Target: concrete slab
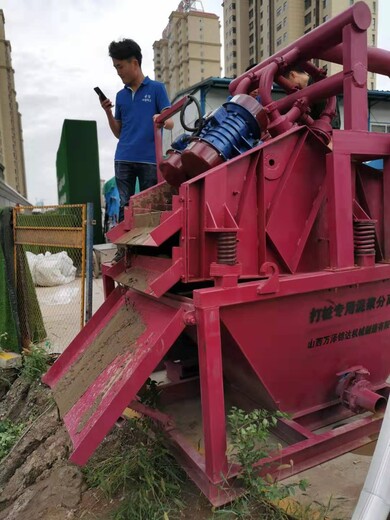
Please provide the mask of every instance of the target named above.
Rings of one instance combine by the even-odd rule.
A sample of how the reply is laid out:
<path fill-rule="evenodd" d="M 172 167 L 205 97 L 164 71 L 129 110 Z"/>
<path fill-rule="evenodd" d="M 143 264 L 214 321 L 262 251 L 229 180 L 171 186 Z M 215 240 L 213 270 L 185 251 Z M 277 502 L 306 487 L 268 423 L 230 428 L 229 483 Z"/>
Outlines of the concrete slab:
<path fill-rule="evenodd" d="M 22 366 L 22 357 L 20 354 L 11 352 L 0 352 L 0 369 L 4 369 L 17 368 L 21 366 Z"/>
<path fill-rule="evenodd" d="M 306 492 L 298 491 L 295 497 L 300 503 L 307 506 L 313 502 L 317 502 L 322 510 L 327 513 L 327 517 L 331 519 L 349 519 L 352 515 L 360 495 L 369 468 L 376 443 L 374 442 L 356 450 L 319 465 L 287 479 L 282 483 L 295 483 L 302 479 L 308 480 L 309 486 Z"/>

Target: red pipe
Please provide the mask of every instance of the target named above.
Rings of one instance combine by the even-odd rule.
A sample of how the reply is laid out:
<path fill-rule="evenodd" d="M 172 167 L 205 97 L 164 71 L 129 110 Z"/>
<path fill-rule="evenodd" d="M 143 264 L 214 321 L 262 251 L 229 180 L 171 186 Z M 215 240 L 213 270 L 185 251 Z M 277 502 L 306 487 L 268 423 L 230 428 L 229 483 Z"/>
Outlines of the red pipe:
<path fill-rule="evenodd" d="M 383 411 L 386 407 L 386 399 L 382 396 L 371 390 L 368 386 L 369 385 L 368 381 L 360 381 L 353 385 L 352 385 L 350 389 L 345 392 L 345 396 L 352 410 L 366 410 L 371 412 L 376 413 Z"/>
<path fill-rule="evenodd" d="M 384 75 L 390 76 L 390 52 L 383 49 L 368 47 L 367 51 L 368 67 L 368 71 Z M 337 45 L 335 47 L 325 50 L 319 52 L 317 58 L 340 64 L 343 64 L 343 54 L 342 45 Z"/>
<path fill-rule="evenodd" d="M 273 81 L 275 75 L 278 70 L 278 65 L 275 63 L 270 63 L 260 74 L 258 90 L 261 102 L 263 106 L 269 105 L 273 103 L 271 93 Z M 275 120 L 280 115 L 279 113 L 275 114 L 275 112 L 271 109 L 269 113 L 269 117 L 271 121 Z"/>
<path fill-rule="evenodd" d="M 276 108 L 283 113 L 291 107 L 294 103 L 294 102 L 303 97 L 307 98 L 308 103 L 310 104 L 321 99 L 325 99 L 336 95 L 342 92 L 344 76 L 343 72 L 340 72 L 332 76 L 307 87 L 303 90 L 299 90 L 282 99 L 275 101 Z"/>
<path fill-rule="evenodd" d="M 380 412 L 384 410 L 387 402 L 386 398 L 372 390 L 372 386 L 370 382 L 367 378 L 370 374 L 368 370 L 361 366 L 357 366 L 336 374 L 341 377 L 337 386 L 336 391 L 345 405 L 355 413 L 360 413 L 363 411 L 370 411 L 374 413 Z"/>
<path fill-rule="evenodd" d="M 328 49 L 334 47 L 342 42 L 342 30 L 346 25 L 353 24 L 356 29 L 363 31 L 369 27 L 371 22 L 371 15 L 370 10 L 364 2 L 358 2 L 344 12 L 319 26 L 314 30 L 304 35 L 296 41 L 259 64 L 246 73 L 233 80 L 230 84 L 229 89 L 231 94 L 234 95 L 239 84 L 248 76 L 259 71 L 268 65 L 276 59 L 281 58 L 291 51 L 296 54 L 296 58 L 292 61 L 288 60 L 285 64 L 288 65 L 298 60 L 305 61 L 312 59 L 310 58 L 318 57 Z"/>

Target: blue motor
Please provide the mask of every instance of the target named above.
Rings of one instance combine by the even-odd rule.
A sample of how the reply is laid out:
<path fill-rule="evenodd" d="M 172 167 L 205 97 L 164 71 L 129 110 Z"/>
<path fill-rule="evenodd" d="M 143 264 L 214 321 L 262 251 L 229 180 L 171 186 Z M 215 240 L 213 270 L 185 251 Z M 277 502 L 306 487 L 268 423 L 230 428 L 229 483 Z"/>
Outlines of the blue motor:
<path fill-rule="evenodd" d="M 251 108 L 258 111 L 261 107 L 258 102 L 249 96 L 244 96 L 255 102 L 250 101 L 253 107 L 247 107 L 240 104 L 243 99 L 244 95 L 237 95 L 213 112 L 209 116 L 198 137 L 200 139 L 208 143 L 217 149 L 221 153 L 225 160 L 230 159 L 254 147 L 260 141 L 261 129 L 254 113 L 250 110 Z M 248 103 L 248 99 L 243 100 Z"/>
<path fill-rule="evenodd" d="M 235 96 L 198 123 L 196 131 L 189 139 L 189 143 L 183 150 L 183 146 L 188 137 L 185 133 L 177 138 L 169 157 L 159 165 L 163 176 L 170 184 L 178 186 L 184 181 L 208 170 L 227 160 L 231 159 L 249 150 L 258 144 L 262 133 L 267 127 L 267 117 L 262 106 L 257 100 L 246 94 L 240 94 Z"/>
<path fill-rule="evenodd" d="M 191 138 L 191 134 L 182 133 L 171 143 L 171 147 L 172 149 L 180 152 L 184 151 L 188 144 Z"/>
<path fill-rule="evenodd" d="M 262 106 L 251 96 L 240 93 L 210 114 L 204 121 L 202 127 L 197 135 L 193 136 L 190 143 L 182 153 L 182 161 L 184 169 L 192 177 L 199 174 L 220 163 L 233 158 L 256 146 L 259 142 L 262 131 L 266 128 L 267 118 Z"/>

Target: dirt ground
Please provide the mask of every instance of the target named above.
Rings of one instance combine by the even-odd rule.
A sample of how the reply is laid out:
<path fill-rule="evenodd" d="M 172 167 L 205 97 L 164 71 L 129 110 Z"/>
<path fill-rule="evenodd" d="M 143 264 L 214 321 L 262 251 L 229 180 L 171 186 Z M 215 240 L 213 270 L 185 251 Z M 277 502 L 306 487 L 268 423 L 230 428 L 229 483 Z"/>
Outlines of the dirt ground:
<path fill-rule="evenodd" d="M 17 445 L 0 465 L 0 520 L 66 520 L 70 519 L 97 520 L 108 520 L 118 504 L 116 500 L 110 501 L 99 491 L 87 489 L 81 469 L 67 461 L 71 452 L 71 444 L 67 433 L 64 428 L 50 390 L 42 384 L 29 385 L 19 378 L 0 402 L 0 420 L 7 418 L 27 424 L 28 428 Z M 303 503 L 317 502 L 321 504 L 331 503 L 329 518 L 347 519 L 351 517 L 365 479 L 375 446 L 374 442 L 360 449 L 337 458 L 292 477 L 286 482 L 295 482 L 303 477 L 311 484 L 307 492 L 298 494 L 298 499 Z M 211 506 L 191 482 L 187 480 L 183 485 L 187 507 L 182 513 L 182 518 L 188 519 L 205 520 L 212 517 Z M 57 320 L 57 310 L 50 315 L 43 308 L 45 326 L 59 337 L 56 352 L 62 351 L 68 345 L 63 340 L 70 323 L 70 317 Z M 103 301 L 102 279 L 93 279 L 94 311 Z M 40 300 L 53 301 L 55 288 L 37 295 Z M 115 438 L 115 432 L 109 438 Z"/>
<path fill-rule="evenodd" d="M 82 472 L 79 468 L 68 461 L 71 450 L 71 444 L 67 433 L 64 428 L 50 390 L 40 383 L 29 384 L 19 377 L 0 401 L 0 419 L 9 419 L 15 422 L 23 422 L 27 427 L 21 439 L 2 462 L 0 468 L 0 520 L 66 520 L 70 519 L 99 520 L 108 520 L 113 512 L 118 506 L 118 500 L 108 500 L 100 490 L 87 488 Z M 331 513 L 327 518 L 347 519 L 351 516 L 367 473 L 375 442 L 360 449 L 342 456 L 292 477 L 289 481 L 296 481 L 302 478 L 307 479 L 310 485 L 309 489 L 297 497 L 302 503 L 311 503 L 315 501 L 324 504 L 331 503 Z M 186 481 L 183 485 L 186 506 L 182 513 L 182 519 L 206 520 L 213 516 L 210 504 L 190 481 Z M 104 446 L 114 445 L 118 429 L 114 429 Z"/>
<path fill-rule="evenodd" d="M 0 520 L 108 520 L 114 510 L 118 508 L 121 499 L 108 500 L 99 489 L 88 489 L 81 469 L 68 461 L 71 450 L 71 442 L 61 420 L 50 390 L 40 383 L 29 384 L 19 377 L 0 400 L 0 420 L 8 419 L 14 422 L 21 422 L 27 425 L 21 438 L 8 455 L 0 463 Z M 186 481 L 183 486 L 186 505 L 182 518 L 207 519 L 211 513 L 211 506 L 190 481 Z M 116 428 L 106 439 L 99 449 L 103 454 L 96 453 L 101 457 L 115 449 L 121 430 Z"/>

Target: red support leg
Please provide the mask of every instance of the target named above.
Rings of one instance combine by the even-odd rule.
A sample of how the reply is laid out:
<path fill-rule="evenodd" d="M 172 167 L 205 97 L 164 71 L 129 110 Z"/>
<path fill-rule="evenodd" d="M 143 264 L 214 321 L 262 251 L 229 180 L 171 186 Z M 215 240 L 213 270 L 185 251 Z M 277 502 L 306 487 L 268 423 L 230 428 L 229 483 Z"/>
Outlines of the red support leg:
<path fill-rule="evenodd" d="M 107 276 L 106 272 L 112 267 L 107 265 L 103 264 L 102 265 L 102 277 L 104 294 L 104 298 L 107 299 L 108 297 L 115 288 L 115 283 L 113 279 L 109 276 Z"/>
<path fill-rule="evenodd" d="M 328 196 L 328 209 L 330 260 L 331 267 L 337 269 L 342 269 L 354 267 L 353 221 L 351 166 L 351 160 L 349 155 L 345 154 L 339 154 L 335 151 L 327 156 Z"/>
<path fill-rule="evenodd" d="M 218 307 L 208 309 L 197 309 L 198 329 L 198 350 L 201 390 L 202 412 L 205 452 L 206 474 L 212 482 L 220 481 L 222 474 L 227 475 L 226 438 L 225 411 L 223 385 L 222 357 L 221 352 L 220 321 Z"/>

